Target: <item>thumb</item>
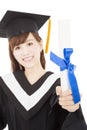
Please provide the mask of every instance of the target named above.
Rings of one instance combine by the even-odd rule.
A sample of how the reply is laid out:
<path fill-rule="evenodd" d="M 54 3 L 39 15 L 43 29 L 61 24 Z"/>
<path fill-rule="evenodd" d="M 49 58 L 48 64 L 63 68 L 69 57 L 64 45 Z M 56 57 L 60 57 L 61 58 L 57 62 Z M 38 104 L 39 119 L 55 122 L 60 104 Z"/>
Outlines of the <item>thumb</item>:
<path fill-rule="evenodd" d="M 56 89 L 56 93 L 59 97 L 60 94 L 61 96 L 62 90 L 60 86 L 57 86 Z"/>

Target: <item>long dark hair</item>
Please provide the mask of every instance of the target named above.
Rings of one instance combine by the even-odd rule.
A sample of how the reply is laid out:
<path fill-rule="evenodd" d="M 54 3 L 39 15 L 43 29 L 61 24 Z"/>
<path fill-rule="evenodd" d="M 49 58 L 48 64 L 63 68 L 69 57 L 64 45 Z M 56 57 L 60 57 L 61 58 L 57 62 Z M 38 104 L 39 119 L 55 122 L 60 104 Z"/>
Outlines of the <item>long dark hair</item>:
<path fill-rule="evenodd" d="M 11 64 L 12 70 L 13 72 L 17 70 L 24 70 L 24 67 L 18 63 L 16 59 L 14 58 L 13 54 L 13 50 L 15 46 L 25 42 L 29 34 L 29 32 L 16 36 L 12 37 L 13 38 L 9 39 L 9 55 L 11 60 Z M 40 61 L 43 68 L 44 70 L 45 68 L 45 64 L 46 64 L 44 55 L 44 51 L 42 49 L 40 56 Z M 37 41 L 40 42 L 42 40 L 38 33 L 32 33 L 32 34 Z"/>

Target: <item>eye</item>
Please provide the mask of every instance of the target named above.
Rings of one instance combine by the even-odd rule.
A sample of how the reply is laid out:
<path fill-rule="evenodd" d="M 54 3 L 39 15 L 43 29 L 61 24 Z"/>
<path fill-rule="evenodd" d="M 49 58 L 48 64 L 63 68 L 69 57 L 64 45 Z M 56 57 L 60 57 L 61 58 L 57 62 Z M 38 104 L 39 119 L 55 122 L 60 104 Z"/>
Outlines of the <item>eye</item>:
<path fill-rule="evenodd" d="M 20 46 L 16 46 L 15 45 L 14 50 L 19 50 L 20 48 Z"/>
<path fill-rule="evenodd" d="M 29 42 L 28 45 L 29 46 L 33 45 L 33 42 Z"/>

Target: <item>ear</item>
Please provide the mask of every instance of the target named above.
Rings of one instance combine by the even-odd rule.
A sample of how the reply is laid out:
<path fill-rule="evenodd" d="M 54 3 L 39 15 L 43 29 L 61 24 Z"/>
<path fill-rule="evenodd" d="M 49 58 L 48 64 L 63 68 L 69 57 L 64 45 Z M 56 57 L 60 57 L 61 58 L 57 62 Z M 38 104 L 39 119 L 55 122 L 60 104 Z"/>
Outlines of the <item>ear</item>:
<path fill-rule="evenodd" d="M 44 50 L 43 49 L 43 41 L 41 39 L 40 44 L 40 48 L 41 50 L 40 51 Z"/>

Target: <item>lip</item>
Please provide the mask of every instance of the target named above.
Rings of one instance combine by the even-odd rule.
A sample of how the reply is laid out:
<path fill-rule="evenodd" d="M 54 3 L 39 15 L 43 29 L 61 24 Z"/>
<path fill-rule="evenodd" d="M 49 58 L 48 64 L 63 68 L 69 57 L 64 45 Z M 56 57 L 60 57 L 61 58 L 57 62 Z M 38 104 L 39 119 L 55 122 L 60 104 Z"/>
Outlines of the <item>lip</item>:
<path fill-rule="evenodd" d="M 23 58 L 23 61 L 27 61 L 25 62 L 30 61 L 33 59 L 33 56 L 31 56 Z"/>

